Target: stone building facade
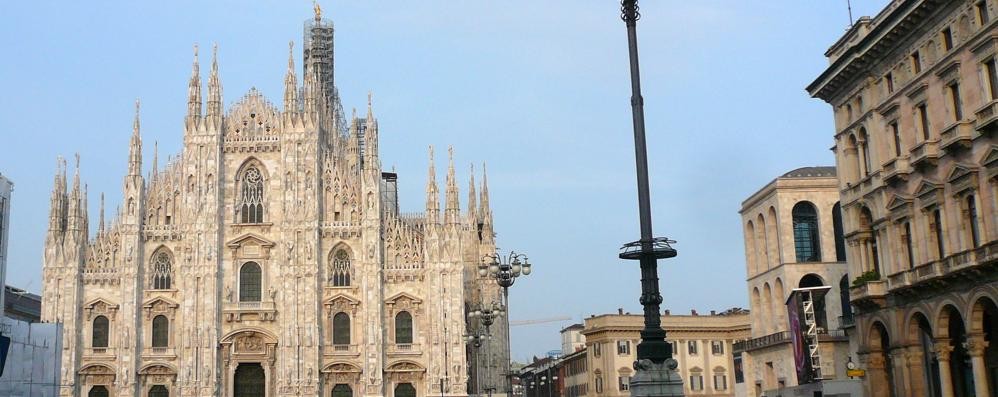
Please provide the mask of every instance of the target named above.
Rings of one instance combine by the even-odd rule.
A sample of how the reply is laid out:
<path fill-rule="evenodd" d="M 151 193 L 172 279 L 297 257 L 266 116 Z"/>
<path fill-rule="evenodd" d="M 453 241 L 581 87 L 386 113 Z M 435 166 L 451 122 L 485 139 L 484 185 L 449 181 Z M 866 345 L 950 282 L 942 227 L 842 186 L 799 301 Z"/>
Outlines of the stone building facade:
<path fill-rule="evenodd" d="M 829 380 L 844 379 L 850 348 L 847 332 L 853 324 L 848 292 L 848 272 L 835 167 L 804 167 L 788 172 L 773 180 L 744 201 L 740 211 L 745 238 L 747 283 L 750 299 L 752 324 L 751 339 L 736 344 L 736 353 L 741 355 L 746 381 L 744 396 L 775 395 L 793 390 L 823 390 L 826 394 L 842 388 L 829 385 L 826 389 L 820 384 L 798 386 L 798 382 L 786 303 L 794 288 L 827 286 L 831 289 L 825 296 L 815 301 L 815 318 L 818 328 L 822 377 Z"/>
<path fill-rule="evenodd" d="M 368 96 L 366 117 L 344 119 L 333 80 L 332 25 L 316 11 L 315 20 L 306 24 L 303 85 L 299 85 L 293 50 L 289 55 L 281 110 L 254 90 L 225 110 L 217 56 L 213 54 L 204 101 L 196 46 L 184 124 L 182 152 L 160 167 L 154 156 L 150 173 L 144 176 L 138 105 L 129 147 L 128 171 L 123 180 L 121 205 L 105 225 L 102 194 L 96 236 L 89 236 L 88 197 L 77 158 L 75 175 L 68 180 L 65 161 L 60 161 L 54 182 L 43 266 L 43 321 L 62 323 L 65 329 L 61 362 L 61 396 L 384 396 L 407 397 L 467 395 L 468 367 L 465 353 L 466 305 L 499 299 L 496 283 L 476 274 L 482 256 L 496 251 L 487 183 L 470 182 L 465 212 L 461 208 L 452 155 L 443 186 L 445 201 L 441 203 L 431 147 L 424 214 L 399 214 L 393 173 L 382 173 L 378 147 L 380 130 Z"/>
<path fill-rule="evenodd" d="M 851 278 L 850 299 L 857 310 L 856 323 L 860 367 L 866 369 L 865 386 L 869 396 L 995 396 L 998 391 L 998 266 L 998 146 L 995 139 L 998 115 L 998 0 L 931 1 L 927 0 L 892 0 L 878 16 L 861 18 L 826 53 L 830 64 L 807 89 L 811 94 L 833 106 L 835 125 L 834 150 L 838 167 L 843 220 Z"/>
<path fill-rule="evenodd" d="M 750 338 L 750 314 L 739 308 L 723 313 L 680 315 L 666 314 L 661 317 L 662 328 L 667 332 L 667 339 L 673 346 L 673 356 L 679 363 L 678 371 L 682 375 L 686 396 L 734 396 L 735 367 L 733 351 L 735 342 Z M 625 397 L 630 395 L 629 387 L 637 352 L 636 348 L 640 340 L 640 331 L 644 326 L 643 316 L 621 313 L 600 315 L 585 319 L 583 332 L 587 354 L 587 379 L 583 382 L 573 378 L 574 384 L 585 384 L 575 396 Z"/>

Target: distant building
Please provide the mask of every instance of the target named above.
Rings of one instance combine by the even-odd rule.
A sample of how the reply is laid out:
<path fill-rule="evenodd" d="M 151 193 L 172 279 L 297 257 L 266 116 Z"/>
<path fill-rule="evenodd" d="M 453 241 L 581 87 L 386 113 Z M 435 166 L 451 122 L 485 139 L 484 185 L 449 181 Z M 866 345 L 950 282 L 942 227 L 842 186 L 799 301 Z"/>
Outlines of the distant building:
<path fill-rule="evenodd" d="M 749 338 L 751 320 L 748 312 L 738 309 L 719 314 L 712 312 L 708 315 L 698 315 L 695 310 L 689 315 L 672 315 L 668 311 L 661 317 L 662 327 L 667 333 L 667 340 L 672 343 L 674 357 L 677 361 L 687 395 L 710 396 L 734 396 L 735 367 L 733 351 L 734 343 Z M 636 348 L 640 340 L 640 331 L 644 326 L 643 315 L 624 314 L 621 309 L 617 314 L 608 314 L 586 318 L 582 333 L 585 337 L 587 362 L 586 366 L 587 376 L 585 393 L 580 395 L 602 397 L 630 397 L 629 386 L 633 373 L 633 363 L 636 359 Z"/>
<path fill-rule="evenodd" d="M 849 391 L 849 386 L 822 382 L 799 386 L 792 331 L 788 322 L 787 299 L 795 288 L 828 286 L 828 294 L 813 301 L 820 358 L 820 373 L 825 380 L 846 379 L 846 365 L 850 356 L 850 346 L 846 331 L 853 324 L 848 292 L 848 274 L 835 167 L 804 167 L 788 172 L 767 184 L 744 201 L 740 210 L 745 239 L 747 284 L 751 303 L 752 339 L 736 344 L 736 354 L 741 357 L 746 381 L 742 395 L 751 397 L 772 396 L 795 392 L 811 395 L 814 390 L 823 390 L 826 396 Z M 860 392 L 858 383 L 853 382 L 853 396 Z"/>
<path fill-rule="evenodd" d="M 60 336 L 61 325 L 40 323 L 41 296 L 7 285 L 4 290 L 5 300 L 4 317 L 0 322 L 0 330 L 4 335 L 12 338 L 5 367 L 0 379 L 0 396 L 21 397 L 48 397 L 57 395 L 60 374 L 59 367 Z"/>
<path fill-rule="evenodd" d="M 850 277 L 850 298 L 855 309 L 859 367 L 865 370 L 866 393 L 872 397 L 909 396 L 996 396 L 998 387 L 998 207 L 998 0 L 927 1 L 893 0 L 873 18 L 861 18 L 825 52 L 829 65 L 806 89 L 833 107 L 835 127 L 834 143 Z"/>
<path fill-rule="evenodd" d="M 13 191 L 13 182 L 0 173 L 0 286 L 6 285 L 7 263 L 8 251 L 9 227 L 10 211 L 11 195 Z M 0 294 L 0 307 L 5 307 L 4 302 L 4 294 Z M 2 317 L 3 313 L 0 313 L 0 317 Z"/>
<path fill-rule="evenodd" d="M 585 337 L 581 334 L 584 328 L 583 324 L 576 323 L 564 328 L 560 331 L 562 344 L 561 355 L 566 356 L 585 348 Z"/>

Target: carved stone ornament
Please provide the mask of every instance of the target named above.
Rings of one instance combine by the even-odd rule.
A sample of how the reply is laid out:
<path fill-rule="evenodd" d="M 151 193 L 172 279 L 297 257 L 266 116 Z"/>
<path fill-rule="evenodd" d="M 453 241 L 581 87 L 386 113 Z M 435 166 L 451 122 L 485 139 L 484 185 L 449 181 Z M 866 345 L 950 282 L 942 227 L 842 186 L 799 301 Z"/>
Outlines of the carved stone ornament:
<path fill-rule="evenodd" d="M 265 351 L 265 346 L 263 338 L 255 333 L 250 332 L 245 335 L 237 337 L 235 343 L 235 351 L 238 353 L 244 353 L 248 352 L 255 353 L 261 353 Z"/>

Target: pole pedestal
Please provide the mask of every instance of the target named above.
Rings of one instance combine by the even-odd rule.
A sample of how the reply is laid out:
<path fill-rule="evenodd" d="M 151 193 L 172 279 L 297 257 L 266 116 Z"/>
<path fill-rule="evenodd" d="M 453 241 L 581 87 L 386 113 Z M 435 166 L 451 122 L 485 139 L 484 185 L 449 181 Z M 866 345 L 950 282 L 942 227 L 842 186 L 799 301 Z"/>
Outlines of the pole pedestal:
<path fill-rule="evenodd" d="M 635 374 L 631 379 L 630 386 L 630 395 L 633 397 L 677 397 L 684 396 L 684 389 L 681 375 L 677 370 L 678 363 L 671 358 L 660 364 L 656 364 L 649 360 L 639 360 L 634 362 Z"/>

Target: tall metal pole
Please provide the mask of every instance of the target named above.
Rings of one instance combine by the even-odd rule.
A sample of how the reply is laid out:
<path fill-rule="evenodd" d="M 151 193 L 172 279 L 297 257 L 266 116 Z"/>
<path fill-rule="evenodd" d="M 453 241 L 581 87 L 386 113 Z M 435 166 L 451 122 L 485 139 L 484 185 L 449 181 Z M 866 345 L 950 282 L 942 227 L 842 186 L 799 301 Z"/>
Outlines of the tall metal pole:
<path fill-rule="evenodd" d="M 628 37 L 632 94 L 631 101 L 635 148 L 635 154 L 641 238 L 640 243 L 640 261 L 642 293 L 640 300 L 644 309 L 644 328 L 641 332 L 641 341 L 637 347 L 637 360 L 648 359 L 656 363 L 661 363 L 672 357 L 671 346 L 664 340 L 667 333 L 661 328 L 660 315 L 660 306 L 662 299 L 659 289 L 659 282 L 652 229 L 649 180 L 643 105 L 643 98 L 641 94 L 636 28 L 636 23 L 640 16 L 638 12 L 637 0 L 622 0 L 622 18 L 626 24 Z"/>
<path fill-rule="evenodd" d="M 508 394 L 508 397 L 512 397 L 513 393 L 512 384 L 511 359 L 510 333 L 509 314 L 510 313 L 509 309 L 508 286 L 503 286 L 505 310 L 506 314 L 504 318 L 505 326 L 506 324 L 505 340 L 507 356 L 505 361 L 505 376 L 506 390 Z"/>

